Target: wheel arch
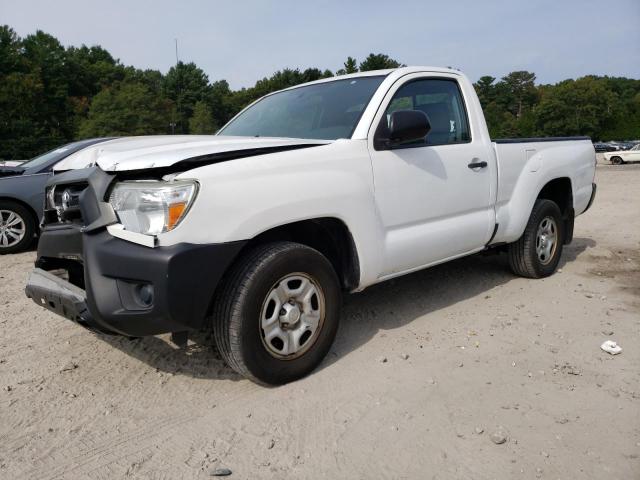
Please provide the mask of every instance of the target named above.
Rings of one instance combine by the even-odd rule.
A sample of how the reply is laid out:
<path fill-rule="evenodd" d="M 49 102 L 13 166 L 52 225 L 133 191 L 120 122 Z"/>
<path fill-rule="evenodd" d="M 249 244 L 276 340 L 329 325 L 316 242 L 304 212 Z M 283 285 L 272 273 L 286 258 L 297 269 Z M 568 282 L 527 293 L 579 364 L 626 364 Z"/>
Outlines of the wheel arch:
<path fill-rule="evenodd" d="M 564 224 L 564 228 L 565 234 L 564 243 L 567 244 L 571 243 L 573 236 L 575 213 L 573 199 L 573 189 L 570 177 L 558 177 L 547 182 L 540 190 L 535 200 L 542 199 L 550 200 L 557 204 L 561 211 Z"/>
<path fill-rule="evenodd" d="M 305 245 L 319 251 L 330 261 L 336 272 L 340 281 L 342 288 L 349 291 L 357 288 L 360 282 L 360 263 L 357 248 L 352 234 L 343 220 L 333 217 L 321 217 L 292 222 L 274 227 L 262 232 L 251 239 L 247 243 L 238 254 L 234 263 L 240 259 L 245 253 L 258 245 L 280 241 L 291 241 Z"/>
<path fill-rule="evenodd" d="M 558 177 L 560 178 L 555 178 L 547 182 L 540 190 L 536 198 L 537 199 L 546 199 L 554 201 L 559 207 L 564 216 L 567 210 L 573 208 L 573 190 L 570 177 Z"/>
<path fill-rule="evenodd" d="M 245 248 L 250 248 L 259 244 L 280 241 L 291 241 L 306 245 L 319 251 L 331 262 L 340 280 L 342 287 L 346 290 L 354 290 L 360 283 L 360 266 L 358 253 L 352 233 L 343 220 L 333 217 L 322 217 L 293 222 L 275 227 L 261 233 L 249 241 Z"/>

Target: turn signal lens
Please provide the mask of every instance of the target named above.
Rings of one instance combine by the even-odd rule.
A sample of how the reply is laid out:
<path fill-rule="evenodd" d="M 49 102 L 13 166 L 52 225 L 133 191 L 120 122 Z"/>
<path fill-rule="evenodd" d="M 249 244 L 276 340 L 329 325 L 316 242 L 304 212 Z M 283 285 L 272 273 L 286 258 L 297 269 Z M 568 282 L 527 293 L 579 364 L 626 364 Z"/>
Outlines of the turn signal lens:
<path fill-rule="evenodd" d="M 172 230 L 177 224 L 181 218 L 186 209 L 187 203 L 177 203 L 169 206 L 167 229 Z"/>

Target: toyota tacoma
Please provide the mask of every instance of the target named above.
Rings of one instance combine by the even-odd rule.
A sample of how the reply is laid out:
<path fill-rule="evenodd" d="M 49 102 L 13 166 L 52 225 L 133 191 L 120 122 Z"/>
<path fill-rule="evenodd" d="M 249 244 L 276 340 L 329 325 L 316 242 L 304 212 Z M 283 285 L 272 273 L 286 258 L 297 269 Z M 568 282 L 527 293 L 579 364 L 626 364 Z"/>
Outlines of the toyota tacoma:
<path fill-rule="evenodd" d="M 87 148 L 61 162 L 46 188 L 44 219 L 35 268 L 29 276 L 26 292 L 37 304 L 97 332 L 134 337 L 170 333 L 177 344 L 184 344 L 190 331 L 211 328 L 218 352 L 235 371 L 262 384 L 283 384 L 310 373 L 328 353 L 338 328 L 342 293 L 360 291 L 379 282 L 488 249 L 504 249 L 515 274 L 534 279 L 549 276 L 556 270 L 564 245 L 571 243 L 575 217 L 587 211 L 594 199 L 595 150 L 588 137 L 491 140 L 473 84 L 458 70 L 427 67 L 405 67 L 325 79 L 269 94 L 245 108 L 214 136 L 167 136 L 122 138 Z"/>

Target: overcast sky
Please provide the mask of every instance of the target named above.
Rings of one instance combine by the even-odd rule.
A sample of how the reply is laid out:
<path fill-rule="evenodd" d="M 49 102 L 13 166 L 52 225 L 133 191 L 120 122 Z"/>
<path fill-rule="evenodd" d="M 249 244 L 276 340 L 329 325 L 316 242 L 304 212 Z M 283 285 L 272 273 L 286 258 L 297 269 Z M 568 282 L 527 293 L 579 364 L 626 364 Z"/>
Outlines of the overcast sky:
<path fill-rule="evenodd" d="M 0 0 L 0 23 L 9 24 L 21 37 L 40 29 L 54 35 L 65 45 L 101 45 L 127 65 L 166 71 L 175 61 L 174 38 L 178 39 L 180 60 L 196 62 L 209 76 L 210 80 L 227 79 L 233 88 L 247 86 L 283 67 L 316 68 L 338 70 L 349 54 L 360 61 L 370 52 L 387 54 L 408 65 L 452 66 L 463 70 L 474 80 L 485 74 L 500 77 L 511 71 L 524 69 L 535 72 L 541 84 L 590 74 L 640 77 L 640 0 L 437 0 L 340 1 L 240 0 L 173 0 Z"/>

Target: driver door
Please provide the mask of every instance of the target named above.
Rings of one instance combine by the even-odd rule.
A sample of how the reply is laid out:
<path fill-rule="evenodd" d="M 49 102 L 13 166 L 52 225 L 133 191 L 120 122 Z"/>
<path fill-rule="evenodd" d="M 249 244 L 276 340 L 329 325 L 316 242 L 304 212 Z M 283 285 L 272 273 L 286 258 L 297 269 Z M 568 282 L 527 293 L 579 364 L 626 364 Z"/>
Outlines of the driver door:
<path fill-rule="evenodd" d="M 407 145 L 383 148 L 375 138 L 370 138 L 369 143 L 375 187 L 375 202 L 385 235 L 383 271 L 382 278 L 417 269 L 468 253 L 482 249 L 491 236 L 495 225 L 493 186 L 497 176 L 494 153 L 486 143 L 472 136 L 464 97 L 457 80 L 451 77 L 414 74 L 407 77 L 389 92 L 371 130 L 376 136 L 384 135 L 388 128 L 389 116 L 396 110 L 420 110 L 427 114 L 431 127 L 429 134 L 423 139 Z M 473 168 L 474 164 L 483 166 Z"/>

